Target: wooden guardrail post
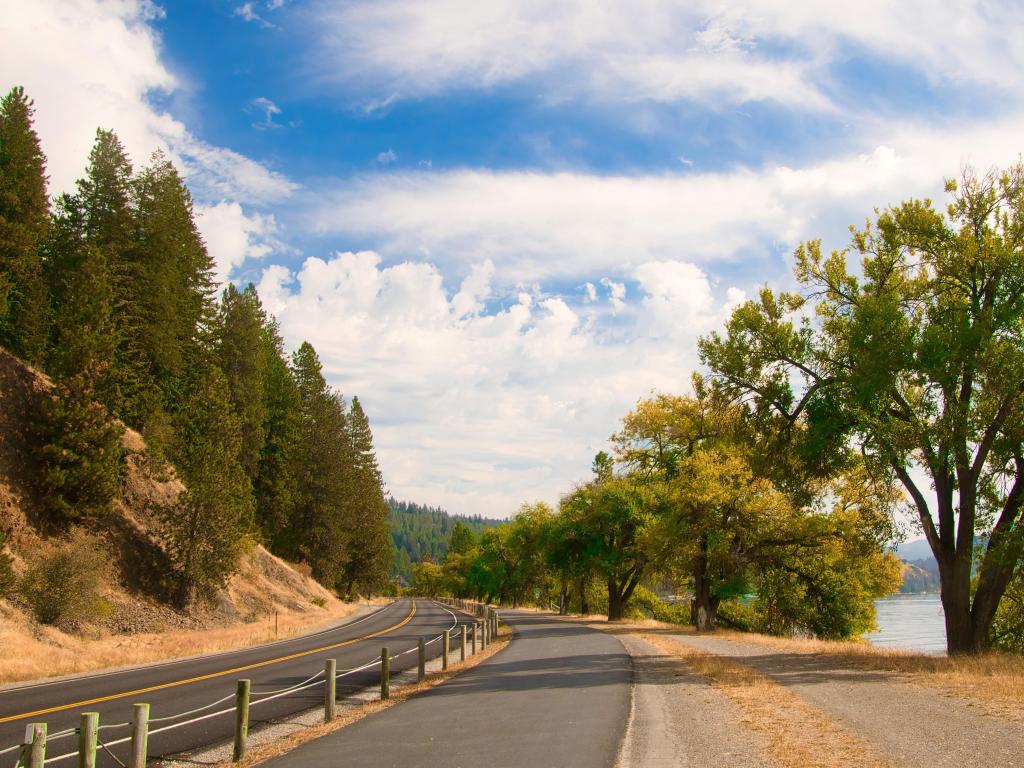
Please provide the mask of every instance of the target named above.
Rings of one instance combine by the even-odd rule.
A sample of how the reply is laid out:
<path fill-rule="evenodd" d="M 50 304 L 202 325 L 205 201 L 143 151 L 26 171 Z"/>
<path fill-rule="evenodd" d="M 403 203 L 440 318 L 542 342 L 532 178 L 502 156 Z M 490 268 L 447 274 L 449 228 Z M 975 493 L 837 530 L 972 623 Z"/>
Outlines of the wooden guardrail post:
<path fill-rule="evenodd" d="M 381 668 L 380 691 L 380 700 L 388 700 L 390 695 L 390 657 L 388 647 L 383 647 L 381 653 Z"/>
<path fill-rule="evenodd" d="M 96 768 L 96 757 L 99 721 L 99 712 L 82 712 L 80 718 L 80 725 L 78 729 L 78 768 Z"/>
<path fill-rule="evenodd" d="M 247 744 L 250 690 L 251 683 L 250 679 L 241 679 L 237 681 L 236 698 L 236 717 L 234 738 L 233 761 L 237 762 L 243 759 L 247 751 Z"/>
<path fill-rule="evenodd" d="M 460 661 L 464 662 L 466 660 L 467 644 L 467 628 L 464 623 L 461 627 L 461 640 L 460 657 Z"/>
<path fill-rule="evenodd" d="M 418 642 L 418 661 L 417 678 L 418 682 L 423 681 L 426 675 L 426 651 L 425 640 L 423 637 L 419 637 Z"/>
<path fill-rule="evenodd" d="M 486 648 L 490 641 L 490 631 L 489 620 L 486 616 L 481 620 L 482 632 L 482 649 L 486 649 Z"/>
<path fill-rule="evenodd" d="M 474 623 L 471 634 L 472 634 L 472 654 L 476 655 L 478 651 L 478 625 Z"/>
<path fill-rule="evenodd" d="M 324 705 L 324 722 L 329 723 L 334 719 L 336 712 L 336 659 L 329 659 L 325 661 L 325 682 Z"/>
<path fill-rule="evenodd" d="M 43 768 L 43 764 L 46 760 L 46 723 L 29 723 L 25 728 L 25 749 L 27 753 L 25 764 L 27 768 Z"/>
<path fill-rule="evenodd" d="M 450 639 L 448 632 L 444 632 L 442 635 L 442 670 L 447 671 L 449 667 Z"/>
<path fill-rule="evenodd" d="M 146 768 L 148 745 L 148 734 L 150 705 L 146 703 L 137 703 L 133 705 L 131 728 L 131 742 L 129 762 L 128 768 Z"/>

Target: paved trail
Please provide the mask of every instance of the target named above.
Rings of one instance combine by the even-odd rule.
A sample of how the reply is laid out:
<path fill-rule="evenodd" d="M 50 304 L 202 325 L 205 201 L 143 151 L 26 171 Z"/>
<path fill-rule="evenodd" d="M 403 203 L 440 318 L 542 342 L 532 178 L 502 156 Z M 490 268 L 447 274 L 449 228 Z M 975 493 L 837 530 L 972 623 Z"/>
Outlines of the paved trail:
<path fill-rule="evenodd" d="M 509 647 L 480 665 L 405 702 L 263 764 L 263 768 L 398 767 L 481 768 L 593 768 L 614 765 L 630 711 L 631 662 L 618 639 L 590 628 L 531 613 L 502 612 L 502 619 L 512 626 L 516 637 Z"/>
<path fill-rule="evenodd" d="M 786 687 L 874 746 L 895 765 L 908 768 L 1024 767 L 1024 732 L 1019 723 L 985 715 L 964 701 L 889 673 L 852 668 L 828 657 L 779 651 L 764 646 L 707 636 L 681 635 L 662 635 L 749 666 Z"/>

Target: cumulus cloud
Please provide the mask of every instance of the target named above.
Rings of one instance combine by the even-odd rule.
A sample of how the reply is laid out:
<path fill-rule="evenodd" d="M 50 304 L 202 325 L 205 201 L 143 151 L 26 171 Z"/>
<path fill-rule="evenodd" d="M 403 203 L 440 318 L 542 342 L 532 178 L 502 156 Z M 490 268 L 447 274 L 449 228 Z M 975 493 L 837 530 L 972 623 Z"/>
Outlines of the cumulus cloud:
<path fill-rule="evenodd" d="M 398 157 L 397 153 L 392 149 L 390 148 L 385 151 L 380 152 L 376 157 L 377 162 L 383 165 L 388 165 L 396 161 Z"/>
<path fill-rule="evenodd" d="M 197 205 L 197 225 L 206 243 L 208 250 L 216 265 L 215 279 L 221 284 L 229 279 L 233 270 L 241 266 L 249 259 L 259 260 L 274 254 L 281 255 L 288 250 L 279 238 L 279 226 L 273 215 L 257 213 L 247 214 L 238 202 L 221 201 L 215 205 Z"/>
<path fill-rule="evenodd" d="M 1009 30 L 1020 29 L 1024 8 L 1013 2 L 909 0 L 896 4 L 882 0 L 853 4 L 752 0 L 726 5 L 710 0 L 682 3 L 671 0 L 640 0 L 626 4 L 612 0 L 571 0 L 553 5 L 542 0 L 432 0 L 357 0 L 340 4 L 321 0 L 314 9 L 323 77 L 344 78 L 347 85 L 369 84 L 368 100 L 414 97 L 467 88 L 488 89 L 510 83 L 529 82 L 551 98 L 584 97 L 621 102 L 715 99 L 716 104 L 771 101 L 806 110 L 830 110 L 829 67 L 860 51 L 916 69 L 933 81 L 1011 86 L 1020 84 L 1024 53 Z"/>
<path fill-rule="evenodd" d="M 319 350 L 328 376 L 348 394 L 357 394 L 374 417 L 375 440 L 390 487 L 405 497 L 444 505 L 455 511 L 505 516 L 526 498 L 554 499 L 586 474 L 591 460 L 619 419 L 638 399 L 653 390 L 682 390 L 695 363 L 695 334 L 722 313 L 722 299 L 696 303 L 683 293 L 693 281 L 700 282 L 701 271 L 682 265 L 672 289 L 653 296 L 644 288 L 624 311 L 638 327 L 650 322 L 647 301 L 659 301 L 657 311 L 669 319 L 675 310 L 693 326 L 681 324 L 672 344 L 662 344 L 639 332 L 612 342 L 564 297 L 523 291 L 493 295 L 491 264 L 480 261 L 452 295 L 436 265 L 405 261 L 387 266 L 375 252 L 344 252 L 325 260 L 309 258 L 295 274 L 275 265 L 265 272 L 258 288 L 266 306 L 277 314 L 289 344 L 308 339 Z M 642 273 L 652 279 L 672 273 L 672 264 L 657 264 Z M 487 297 L 495 298 L 502 308 L 485 314 L 479 310 Z"/>

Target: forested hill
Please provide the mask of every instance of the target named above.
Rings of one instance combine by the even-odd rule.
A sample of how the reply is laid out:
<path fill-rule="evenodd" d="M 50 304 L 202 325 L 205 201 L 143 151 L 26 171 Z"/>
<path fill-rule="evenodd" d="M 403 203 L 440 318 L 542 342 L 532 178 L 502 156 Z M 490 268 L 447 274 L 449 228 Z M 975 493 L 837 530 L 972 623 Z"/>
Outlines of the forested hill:
<path fill-rule="evenodd" d="M 412 576 L 411 566 L 427 558 L 435 563 L 441 561 L 446 553 L 450 535 L 457 522 L 462 522 L 478 537 L 484 530 L 498 526 L 503 521 L 476 516 L 453 515 L 440 508 L 422 506 L 414 503 L 389 498 L 392 538 L 396 552 L 392 567 L 392 574 L 410 584 Z"/>

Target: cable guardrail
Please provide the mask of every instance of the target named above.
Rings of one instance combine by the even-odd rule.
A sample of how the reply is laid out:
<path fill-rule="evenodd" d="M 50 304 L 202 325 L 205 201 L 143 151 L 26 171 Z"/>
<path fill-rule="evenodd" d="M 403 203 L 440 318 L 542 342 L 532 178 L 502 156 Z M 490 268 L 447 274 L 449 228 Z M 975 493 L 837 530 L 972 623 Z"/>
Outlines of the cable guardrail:
<path fill-rule="evenodd" d="M 14 768 L 38 768 L 77 756 L 88 765 L 95 765 L 96 751 L 100 747 L 122 768 L 145 768 L 148 737 L 160 734 L 230 713 L 238 714 L 235 735 L 235 761 L 245 755 L 248 726 L 248 712 L 251 707 L 320 686 L 325 686 L 325 695 L 332 699 L 330 706 L 325 699 L 325 722 L 333 717 L 333 703 L 338 680 L 377 666 L 381 667 L 381 699 L 388 698 L 391 660 L 416 652 L 420 654 L 418 674 L 421 680 L 424 673 L 424 648 L 442 641 L 442 669 L 447 671 L 451 652 L 449 642 L 453 635 L 463 637 L 462 660 L 466 653 L 466 628 L 471 622 L 462 620 L 448 606 L 461 611 L 471 619 L 474 653 L 476 653 L 478 628 L 482 630 L 483 649 L 489 636 L 497 631 L 497 613 L 490 607 L 464 600 L 440 598 L 432 601 L 449 613 L 453 620 L 453 625 L 430 639 L 420 637 L 417 645 L 395 654 L 383 647 L 380 657 L 361 665 L 336 672 L 332 678 L 326 669 L 333 669 L 334 660 L 328 660 L 326 668 L 297 683 L 276 690 L 254 693 L 258 698 L 250 700 L 249 680 L 239 681 L 238 692 L 192 710 L 150 719 L 148 704 L 135 704 L 133 721 L 98 725 L 98 713 L 82 713 L 82 726 L 47 735 L 45 723 L 28 723 L 24 742 L 0 750 L 0 756 L 19 751 Z M 47 758 L 45 752 L 48 744 L 80 733 L 92 733 L 92 738 L 81 738 L 78 750 Z M 132 727 L 131 735 L 107 742 L 98 737 L 101 731 Z M 128 764 L 123 763 L 110 749 L 130 742 L 132 746 Z M 207 711 L 235 698 L 235 705 L 212 712 Z M 158 723 L 170 723 L 154 730 L 149 727 Z M 206 712 L 198 716 L 185 720 L 180 719 Z M 475 616 L 467 611 L 472 606 Z"/>

